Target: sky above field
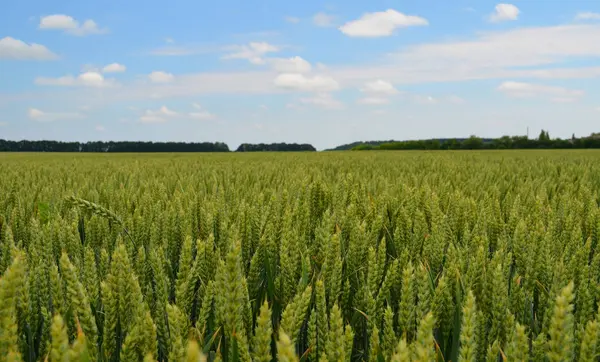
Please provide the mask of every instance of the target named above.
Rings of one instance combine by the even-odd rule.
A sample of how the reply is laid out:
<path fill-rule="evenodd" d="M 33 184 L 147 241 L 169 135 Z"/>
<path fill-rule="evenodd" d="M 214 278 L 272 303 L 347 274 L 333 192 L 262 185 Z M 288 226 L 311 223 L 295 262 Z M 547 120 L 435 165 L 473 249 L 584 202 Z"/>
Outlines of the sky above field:
<path fill-rule="evenodd" d="M 60 1 L 22 0 L 4 2 L 0 14 L 0 138 L 9 139 L 198 141 L 223 141 L 233 148 L 243 142 L 307 142 L 321 149 L 358 140 L 407 139 L 446 137 L 525 135 L 536 136 L 543 127 L 553 137 L 585 136 L 600 129 L 600 1 L 523 1 L 500 3 L 482 0 L 434 1 L 327 1 L 223 0 L 214 2 L 185 0 L 157 1 Z"/>

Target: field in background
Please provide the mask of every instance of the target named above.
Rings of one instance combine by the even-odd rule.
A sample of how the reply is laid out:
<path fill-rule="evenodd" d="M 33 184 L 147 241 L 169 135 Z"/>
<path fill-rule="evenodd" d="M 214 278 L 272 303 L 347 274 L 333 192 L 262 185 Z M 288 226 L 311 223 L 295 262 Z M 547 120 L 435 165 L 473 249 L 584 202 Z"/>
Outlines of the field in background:
<path fill-rule="evenodd" d="M 154 360 L 185 361 L 198 360 L 197 345 L 209 360 L 238 361 L 302 360 L 307 361 L 393 360 L 398 361 L 491 361 L 505 356 L 508 360 L 593 361 L 599 349 L 600 253 L 597 249 L 600 230 L 600 151 L 503 151 L 267 153 L 235 154 L 0 154 L 0 355 L 30 360 L 62 361 L 67 353 L 75 360 L 112 361 Z"/>

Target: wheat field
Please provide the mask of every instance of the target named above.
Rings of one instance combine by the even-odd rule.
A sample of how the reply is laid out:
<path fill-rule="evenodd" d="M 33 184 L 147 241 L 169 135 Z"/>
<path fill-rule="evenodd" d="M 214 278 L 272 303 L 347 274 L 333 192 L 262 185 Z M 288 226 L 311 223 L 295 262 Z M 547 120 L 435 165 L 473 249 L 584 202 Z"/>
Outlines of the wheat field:
<path fill-rule="evenodd" d="M 600 260 L 598 245 L 600 226 L 600 151 L 372 152 L 217 154 L 0 154 L 0 361 L 502 361 L 597 361 L 599 348 Z"/>

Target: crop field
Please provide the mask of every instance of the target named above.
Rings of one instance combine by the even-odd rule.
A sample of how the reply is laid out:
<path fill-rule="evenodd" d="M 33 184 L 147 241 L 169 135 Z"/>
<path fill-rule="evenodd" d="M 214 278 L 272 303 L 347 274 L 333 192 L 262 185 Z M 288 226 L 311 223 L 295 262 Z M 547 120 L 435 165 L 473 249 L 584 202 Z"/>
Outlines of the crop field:
<path fill-rule="evenodd" d="M 341 361 L 597 361 L 600 349 L 600 151 L 501 151 L 265 153 L 239 154 L 0 154 L 0 361 Z"/>

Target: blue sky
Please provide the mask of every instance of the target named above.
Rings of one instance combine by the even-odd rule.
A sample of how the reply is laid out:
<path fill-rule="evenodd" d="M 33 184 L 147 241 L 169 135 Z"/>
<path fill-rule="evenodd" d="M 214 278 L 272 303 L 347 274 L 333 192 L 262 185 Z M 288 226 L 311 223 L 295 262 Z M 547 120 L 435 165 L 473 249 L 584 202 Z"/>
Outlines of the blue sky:
<path fill-rule="evenodd" d="M 243 142 L 308 142 L 321 149 L 358 140 L 480 136 L 489 137 L 530 133 L 535 137 L 543 127 L 553 136 L 587 135 L 600 129 L 600 1 L 520 1 L 509 3 L 482 1 L 305 1 L 299 2 L 232 0 L 214 2 L 183 0 L 159 1 L 60 1 L 22 0 L 5 3 L 0 16 L 0 139 L 224 141 L 233 149 Z"/>

